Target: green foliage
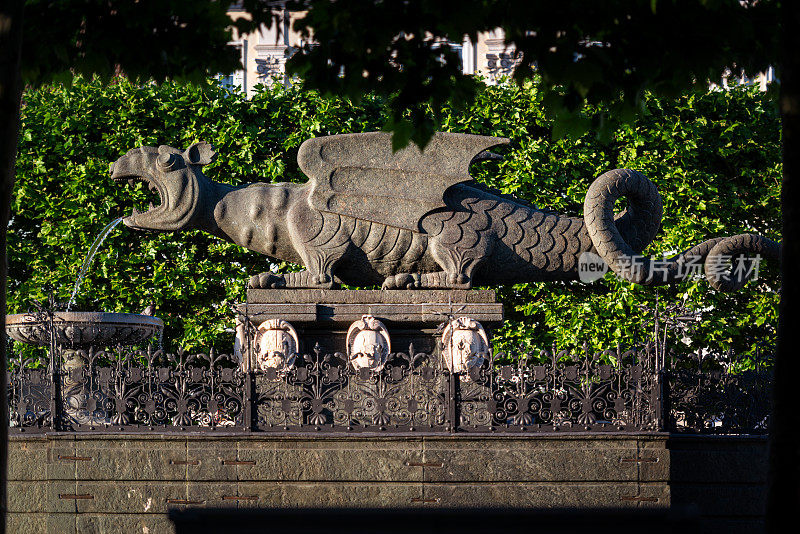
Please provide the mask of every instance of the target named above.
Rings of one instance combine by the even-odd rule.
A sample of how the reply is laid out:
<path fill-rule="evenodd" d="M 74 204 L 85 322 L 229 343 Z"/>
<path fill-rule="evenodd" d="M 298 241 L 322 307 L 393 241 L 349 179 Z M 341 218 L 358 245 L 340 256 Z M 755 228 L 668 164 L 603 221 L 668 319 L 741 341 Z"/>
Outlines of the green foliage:
<path fill-rule="evenodd" d="M 217 161 L 203 169 L 210 178 L 223 182 L 305 180 L 295 163 L 298 146 L 307 138 L 329 134 L 375 130 L 385 123 L 388 113 L 384 100 L 365 96 L 358 105 L 345 100 L 325 99 L 301 87 L 265 89 L 250 100 L 212 85 L 137 85 L 121 80 L 113 85 L 79 81 L 70 86 L 47 86 L 26 93 L 11 221 L 9 228 L 9 312 L 23 311 L 31 300 L 44 298 L 49 284 L 65 302 L 90 243 L 105 224 L 147 201 L 146 192 L 116 185 L 108 177 L 108 164 L 134 146 L 166 144 L 182 148 L 199 139 L 210 141 L 220 153 Z M 685 96 L 670 101 L 647 96 L 643 101 L 645 113 L 604 145 L 588 134 L 576 140 L 553 139 L 553 122 L 542 112 L 542 93 L 534 82 L 521 87 L 504 85 L 480 88 L 476 103 L 464 114 L 445 107 L 441 118 L 445 130 L 512 137 L 504 162 L 488 161 L 473 166 L 473 175 L 479 180 L 545 208 L 580 217 L 584 194 L 594 177 L 617 166 L 644 171 L 658 186 L 665 201 L 664 228 L 648 251 L 653 254 L 686 248 L 707 238 L 752 230 L 778 240 L 780 175 L 779 124 L 777 112 L 762 93 L 746 89 Z M 193 349 L 210 346 L 229 351 L 232 341 L 232 304 L 243 299 L 248 277 L 271 268 L 289 269 L 293 266 L 272 264 L 269 259 L 199 232 L 172 234 L 136 233 L 120 225 L 101 248 L 78 299 L 79 308 L 137 312 L 153 303 L 166 324 L 165 342 Z M 754 341 L 771 339 L 777 319 L 777 267 L 762 265 L 760 280 L 733 294 L 718 294 L 702 280 L 656 290 L 619 282 L 610 275 L 594 284 L 566 283 L 523 284 L 498 288 L 509 319 L 496 337 L 496 347 L 578 346 L 585 340 L 595 346 L 628 345 L 646 335 L 641 305 L 653 305 L 657 293 L 662 303 L 680 300 L 708 310 L 693 339 L 696 347 L 744 348 Z"/>

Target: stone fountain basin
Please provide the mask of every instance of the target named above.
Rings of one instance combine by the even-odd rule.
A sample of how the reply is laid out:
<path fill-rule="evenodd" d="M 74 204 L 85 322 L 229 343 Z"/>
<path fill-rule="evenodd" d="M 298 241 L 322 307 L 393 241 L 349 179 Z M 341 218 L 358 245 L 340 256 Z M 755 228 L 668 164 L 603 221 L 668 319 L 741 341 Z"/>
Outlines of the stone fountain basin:
<path fill-rule="evenodd" d="M 99 348 L 111 347 L 117 345 L 133 345 L 159 335 L 163 329 L 163 321 L 157 317 L 128 313 L 86 312 L 77 311 L 67 312 L 54 312 L 53 324 L 56 344 L 75 349 L 92 347 Z M 6 332 L 13 340 L 36 345 L 48 345 L 50 341 L 46 325 L 31 314 L 12 314 L 6 316 Z"/>

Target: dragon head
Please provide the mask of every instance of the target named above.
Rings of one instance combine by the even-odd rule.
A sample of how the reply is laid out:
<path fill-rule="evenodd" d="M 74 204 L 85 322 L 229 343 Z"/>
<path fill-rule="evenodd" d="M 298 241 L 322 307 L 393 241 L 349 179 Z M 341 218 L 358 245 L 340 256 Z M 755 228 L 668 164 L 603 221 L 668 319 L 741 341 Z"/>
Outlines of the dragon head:
<path fill-rule="evenodd" d="M 201 204 L 203 188 L 209 180 L 202 174 L 201 167 L 213 161 L 217 154 L 207 142 L 199 142 L 192 145 L 184 151 L 163 145 L 156 147 L 145 146 L 130 150 L 111 165 L 111 178 L 117 182 L 127 182 L 132 185 L 137 181 L 145 181 L 150 190 L 158 193 L 161 203 L 157 206 L 150 205 L 148 211 L 140 212 L 135 208 L 130 216 L 124 218 L 123 222 L 126 226 L 140 230 L 175 231 L 190 228 Z"/>

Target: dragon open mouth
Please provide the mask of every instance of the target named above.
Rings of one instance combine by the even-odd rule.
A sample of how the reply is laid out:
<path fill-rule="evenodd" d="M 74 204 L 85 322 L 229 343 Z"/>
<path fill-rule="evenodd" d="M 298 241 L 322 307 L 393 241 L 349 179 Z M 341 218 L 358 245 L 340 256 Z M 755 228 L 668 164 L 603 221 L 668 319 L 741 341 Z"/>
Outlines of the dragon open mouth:
<path fill-rule="evenodd" d="M 163 207 L 165 195 L 158 183 L 146 176 L 126 175 L 113 173 L 112 178 L 116 183 L 126 183 L 132 187 L 136 187 L 139 182 L 145 185 L 141 189 L 150 199 L 146 209 L 140 209 L 135 206 L 132 210 L 131 217 L 139 216 L 145 213 L 153 212 Z M 153 193 L 157 193 L 157 204 L 154 204 L 155 201 Z"/>
<path fill-rule="evenodd" d="M 188 167 L 183 156 L 172 148 L 139 147 L 128 152 L 110 165 L 111 179 L 118 183 L 128 183 L 142 193 L 133 195 L 137 205 L 128 216 L 123 218 L 123 223 L 128 227 L 136 230 L 159 231 L 165 232 L 182 230 L 190 226 L 198 205 L 199 186 L 195 172 L 200 171 Z"/>

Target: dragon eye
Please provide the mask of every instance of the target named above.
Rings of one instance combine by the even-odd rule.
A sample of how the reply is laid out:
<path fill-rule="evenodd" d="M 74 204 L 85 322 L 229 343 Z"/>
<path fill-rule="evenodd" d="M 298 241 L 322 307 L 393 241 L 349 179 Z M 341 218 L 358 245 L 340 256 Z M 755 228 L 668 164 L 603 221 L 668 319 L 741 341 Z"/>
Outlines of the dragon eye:
<path fill-rule="evenodd" d="M 166 172 L 174 170 L 180 167 L 181 159 L 178 154 L 170 153 L 162 153 L 158 155 L 157 162 L 158 166 L 162 171 Z"/>

